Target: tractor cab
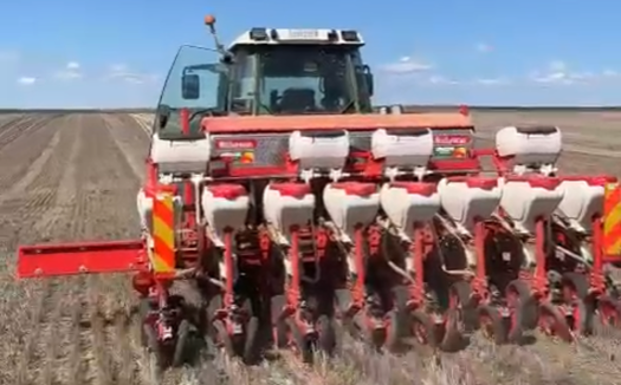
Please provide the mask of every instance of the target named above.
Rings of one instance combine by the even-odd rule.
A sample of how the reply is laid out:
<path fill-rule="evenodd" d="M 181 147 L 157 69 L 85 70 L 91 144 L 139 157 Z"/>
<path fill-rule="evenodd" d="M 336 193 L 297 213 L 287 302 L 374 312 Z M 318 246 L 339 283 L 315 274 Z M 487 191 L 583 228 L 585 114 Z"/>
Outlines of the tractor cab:
<path fill-rule="evenodd" d="M 182 46 L 178 52 L 166 80 L 158 105 L 156 130 L 161 138 L 189 138 L 200 135 L 200 122 L 202 117 L 229 115 L 287 115 L 356 114 L 372 112 L 373 77 L 368 66 L 363 63 L 360 50 L 364 43 L 359 33 L 351 30 L 313 29 L 282 29 L 254 28 L 240 35 L 226 50 L 220 45 L 215 34 L 216 48 L 211 49 L 193 46 Z"/>

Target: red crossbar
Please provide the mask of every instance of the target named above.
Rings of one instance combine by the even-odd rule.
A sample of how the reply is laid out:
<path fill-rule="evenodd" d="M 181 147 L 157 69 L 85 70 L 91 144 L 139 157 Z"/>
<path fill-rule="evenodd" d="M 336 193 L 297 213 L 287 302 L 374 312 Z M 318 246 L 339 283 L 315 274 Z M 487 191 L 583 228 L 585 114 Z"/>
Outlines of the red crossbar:
<path fill-rule="evenodd" d="M 139 264 L 145 260 L 145 246 L 142 240 L 125 240 L 121 241 L 95 242 L 56 244 L 45 244 L 22 246 L 18 248 L 17 278 L 27 278 L 85 274 L 128 272 L 137 270 Z"/>

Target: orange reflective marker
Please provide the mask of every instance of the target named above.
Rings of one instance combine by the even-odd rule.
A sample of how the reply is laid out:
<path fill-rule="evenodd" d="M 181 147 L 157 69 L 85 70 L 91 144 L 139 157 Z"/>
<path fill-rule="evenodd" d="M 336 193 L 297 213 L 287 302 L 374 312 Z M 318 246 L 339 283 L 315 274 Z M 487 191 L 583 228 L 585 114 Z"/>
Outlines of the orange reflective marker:
<path fill-rule="evenodd" d="M 150 260 L 155 276 L 167 276 L 173 274 L 175 270 L 175 244 L 174 217 L 173 194 L 168 192 L 164 193 L 157 192 L 153 204 L 153 233 L 154 247 Z"/>
<path fill-rule="evenodd" d="M 617 256 L 621 255 L 621 189 L 618 183 L 610 183 L 605 186 L 604 213 L 604 227 L 603 231 L 604 254 L 607 256 Z"/>
<path fill-rule="evenodd" d="M 212 15 L 206 15 L 204 19 L 204 23 L 209 26 L 214 25 L 216 21 L 215 17 Z"/>

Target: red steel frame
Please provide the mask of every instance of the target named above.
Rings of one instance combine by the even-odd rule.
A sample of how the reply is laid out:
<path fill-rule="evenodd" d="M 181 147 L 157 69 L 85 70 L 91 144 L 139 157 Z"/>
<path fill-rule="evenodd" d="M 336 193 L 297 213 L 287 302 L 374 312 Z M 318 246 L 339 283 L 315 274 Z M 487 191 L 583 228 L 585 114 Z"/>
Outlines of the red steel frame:
<path fill-rule="evenodd" d="M 590 238 L 593 258 L 593 265 L 589 275 L 590 279 L 590 293 L 596 296 L 605 293 L 605 281 L 603 273 L 603 266 L 606 261 L 618 257 L 605 255 L 604 248 L 603 226 L 602 221 L 609 213 L 611 202 L 601 208 L 601 212 L 595 214 L 592 220 L 593 233 Z M 546 255 L 544 243 L 546 235 L 545 222 L 546 218 L 538 218 L 536 224 L 536 233 L 534 238 L 535 248 L 535 257 L 537 264 L 533 277 L 525 272 L 521 272 L 521 277 L 531 283 L 535 297 L 542 298 L 546 296 L 548 291 L 545 264 Z M 616 177 L 605 175 L 592 176 L 582 175 L 577 175 L 557 177 L 556 176 L 546 177 L 535 175 L 530 179 L 536 187 L 555 188 L 563 181 L 576 180 L 584 181 L 593 186 L 606 186 L 617 181 Z M 511 157 L 500 157 L 494 149 L 476 149 L 477 157 L 490 156 L 499 175 L 508 179 L 520 179 L 529 180 L 529 178 L 524 178 L 511 175 L 511 170 L 509 164 Z"/>

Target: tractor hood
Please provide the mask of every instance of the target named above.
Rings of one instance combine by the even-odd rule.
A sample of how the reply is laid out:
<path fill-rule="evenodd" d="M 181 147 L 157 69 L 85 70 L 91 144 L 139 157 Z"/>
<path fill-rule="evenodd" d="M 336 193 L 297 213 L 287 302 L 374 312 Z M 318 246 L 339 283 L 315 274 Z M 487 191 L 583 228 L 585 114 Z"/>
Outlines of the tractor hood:
<path fill-rule="evenodd" d="M 422 128 L 442 129 L 469 128 L 473 126 L 471 119 L 467 116 L 457 113 L 416 113 L 412 114 L 392 115 L 370 114 L 347 115 L 277 116 L 242 116 L 208 117 L 202 119 L 202 129 L 210 133 L 232 134 L 237 133 L 282 132 L 301 131 L 342 130 L 357 131 L 384 128 L 384 129 Z"/>

